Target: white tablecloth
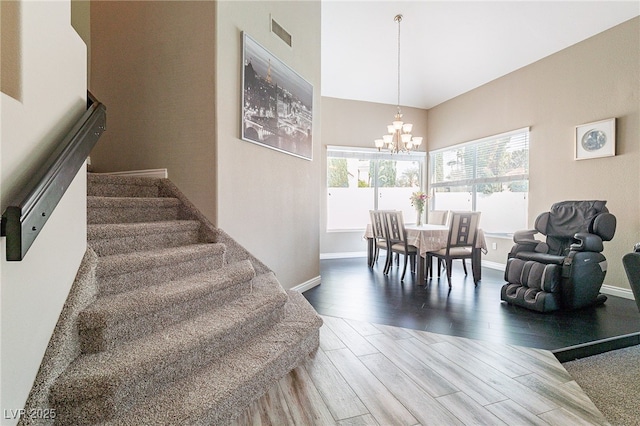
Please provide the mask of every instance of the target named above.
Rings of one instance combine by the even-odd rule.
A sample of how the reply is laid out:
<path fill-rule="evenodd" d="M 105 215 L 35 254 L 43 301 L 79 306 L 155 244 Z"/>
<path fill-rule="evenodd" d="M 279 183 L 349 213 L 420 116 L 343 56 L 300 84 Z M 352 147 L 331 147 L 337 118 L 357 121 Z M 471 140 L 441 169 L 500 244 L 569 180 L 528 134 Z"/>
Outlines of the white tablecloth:
<path fill-rule="evenodd" d="M 430 251 L 435 251 L 446 248 L 449 230 L 448 226 L 444 225 L 425 224 L 420 226 L 414 225 L 409 225 L 405 226 L 407 234 L 407 242 L 417 247 L 421 256 L 426 258 L 426 253 Z M 483 230 L 479 229 L 476 244 L 476 248 L 480 248 L 484 253 L 488 252 Z M 373 234 L 371 224 L 368 224 L 364 236 L 366 238 L 373 238 Z"/>

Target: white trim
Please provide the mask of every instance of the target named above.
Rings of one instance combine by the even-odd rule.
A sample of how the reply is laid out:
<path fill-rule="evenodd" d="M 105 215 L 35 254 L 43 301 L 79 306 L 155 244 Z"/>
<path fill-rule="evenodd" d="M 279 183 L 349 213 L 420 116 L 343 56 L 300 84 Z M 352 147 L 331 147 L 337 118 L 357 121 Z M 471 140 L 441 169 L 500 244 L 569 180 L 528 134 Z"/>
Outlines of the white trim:
<path fill-rule="evenodd" d="M 633 300 L 635 300 L 632 290 L 608 285 L 604 285 L 600 288 L 602 293 L 623 298 Z"/>
<path fill-rule="evenodd" d="M 104 173 L 97 173 L 95 174 L 110 175 L 127 176 L 138 177 L 161 178 L 168 179 L 168 171 L 165 167 L 161 169 L 134 170 L 132 171 L 108 172 Z"/>
<path fill-rule="evenodd" d="M 315 287 L 321 284 L 321 276 L 317 276 L 317 277 L 311 279 L 294 287 L 293 287 L 289 290 L 296 291 L 302 293 Z"/>
<path fill-rule="evenodd" d="M 367 252 L 337 252 L 335 253 L 320 253 L 320 260 L 332 259 L 353 258 L 367 258 Z"/>
<path fill-rule="evenodd" d="M 501 271 L 505 271 L 506 267 L 506 264 L 495 262 L 490 261 L 482 260 L 481 265 L 484 267 Z"/>

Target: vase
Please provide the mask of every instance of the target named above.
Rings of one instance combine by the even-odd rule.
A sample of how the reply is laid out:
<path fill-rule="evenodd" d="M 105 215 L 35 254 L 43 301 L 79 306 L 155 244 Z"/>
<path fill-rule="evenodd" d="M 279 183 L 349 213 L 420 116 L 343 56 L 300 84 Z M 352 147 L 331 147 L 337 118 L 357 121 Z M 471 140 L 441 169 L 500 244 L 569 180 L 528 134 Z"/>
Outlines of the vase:
<path fill-rule="evenodd" d="M 421 210 L 417 210 L 417 219 L 416 224 L 417 226 L 421 226 L 422 224 L 422 212 Z"/>

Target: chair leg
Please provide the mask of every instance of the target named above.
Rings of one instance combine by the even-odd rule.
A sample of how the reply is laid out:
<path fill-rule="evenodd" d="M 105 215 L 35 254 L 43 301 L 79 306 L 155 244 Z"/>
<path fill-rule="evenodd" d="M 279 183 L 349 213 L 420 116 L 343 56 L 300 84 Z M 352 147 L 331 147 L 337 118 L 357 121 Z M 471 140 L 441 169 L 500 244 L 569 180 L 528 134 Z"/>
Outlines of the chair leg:
<path fill-rule="evenodd" d="M 441 258 L 438 258 L 438 273 L 437 277 L 440 278 L 441 274 L 441 270 L 443 269 L 443 262 Z"/>
<path fill-rule="evenodd" d="M 447 276 L 448 284 L 451 289 L 452 286 L 451 280 L 452 272 L 452 263 L 453 263 L 452 259 L 448 258 L 445 260 L 446 266 L 446 272 Z"/>
<path fill-rule="evenodd" d="M 383 272 L 384 275 L 387 275 L 389 272 L 391 268 L 393 260 L 393 253 L 388 253 L 386 259 L 385 266 Z"/>
<path fill-rule="evenodd" d="M 401 278 L 401 282 L 403 281 L 405 276 L 408 262 L 409 255 L 405 255 L 404 258 L 404 263 L 403 272 Z"/>
<path fill-rule="evenodd" d="M 463 267 L 465 275 L 466 276 L 468 275 L 467 270 L 466 263 L 466 259 L 462 259 L 463 265 Z"/>

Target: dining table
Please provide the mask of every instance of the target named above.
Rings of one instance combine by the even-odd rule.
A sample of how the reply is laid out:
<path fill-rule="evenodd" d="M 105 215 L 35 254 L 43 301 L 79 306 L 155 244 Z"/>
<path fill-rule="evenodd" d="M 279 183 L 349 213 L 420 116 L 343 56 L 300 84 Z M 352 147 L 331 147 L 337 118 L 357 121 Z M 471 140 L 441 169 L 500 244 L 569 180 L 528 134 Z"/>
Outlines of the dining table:
<path fill-rule="evenodd" d="M 421 224 L 423 225 L 405 225 L 407 243 L 414 246 L 418 249 L 419 256 L 417 264 L 417 279 L 420 284 L 426 279 L 428 268 L 427 262 L 429 259 L 428 253 L 442 249 L 447 247 L 447 242 L 449 234 L 449 225 Z M 475 246 L 472 250 L 472 271 L 474 282 L 478 282 L 481 278 L 481 259 L 482 253 L 487 253 L 487 246 L 483 230 L 479 228 Z M 371 224 L 368 224 L 365 231 L 364 237 L 367 241 L 367 256 L 369 265 L 373 265 L 373 258 L 375 250 L 375 238 L 374 240 Z"/>

